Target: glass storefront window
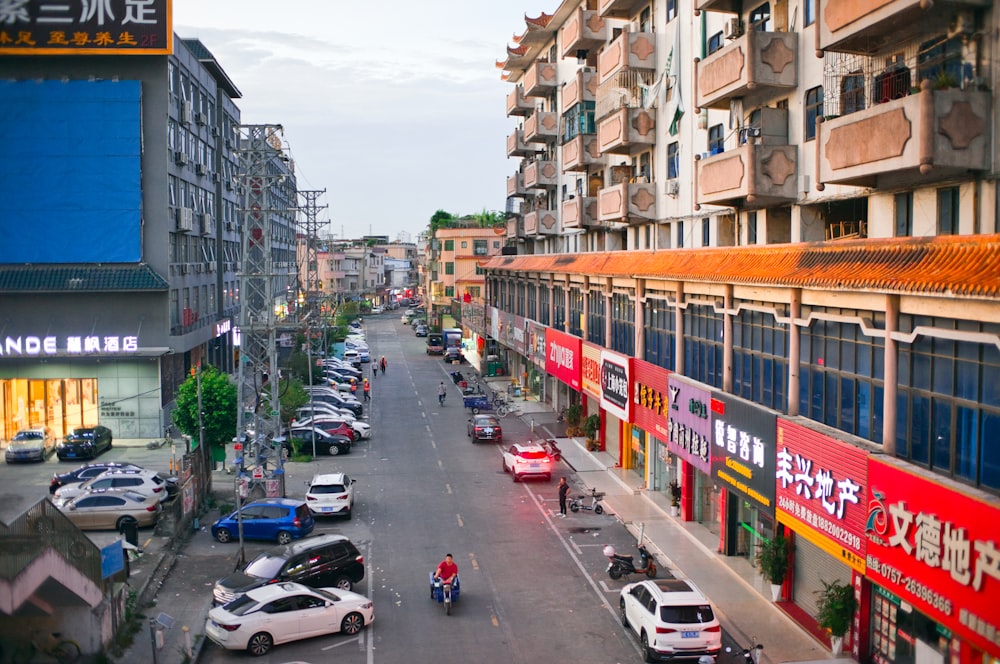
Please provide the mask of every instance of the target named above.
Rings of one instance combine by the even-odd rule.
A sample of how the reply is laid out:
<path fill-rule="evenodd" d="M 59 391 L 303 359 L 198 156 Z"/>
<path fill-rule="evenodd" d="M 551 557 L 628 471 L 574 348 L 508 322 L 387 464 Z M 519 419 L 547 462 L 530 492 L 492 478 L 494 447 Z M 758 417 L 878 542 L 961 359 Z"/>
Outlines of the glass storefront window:
<path fill-rule="evenodd" d="M 20 429 L 38 426 L 48 426 L 57 438 L 61 438 L 74 428 L 84 426 L 93 426 L 99 424 L 99 409 L 97 401 L 97 380 L 92 378 L 77 379 L 56 379 L 42 380 L 14 379 L 0 380 L 0 438 L 10 438 Z"/>

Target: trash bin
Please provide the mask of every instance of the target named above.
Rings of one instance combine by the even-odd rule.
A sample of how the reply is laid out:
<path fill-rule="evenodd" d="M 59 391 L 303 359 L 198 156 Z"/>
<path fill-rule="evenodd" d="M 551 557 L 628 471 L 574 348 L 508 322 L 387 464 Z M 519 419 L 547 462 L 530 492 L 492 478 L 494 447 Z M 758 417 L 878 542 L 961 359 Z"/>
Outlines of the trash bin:
<path fill-rule="evenodd" d="M 124 536 L 126 542 L 131 545 L 137 547 L 139 542 L 138 537 L 138 525 L 136 521 L 127 519 L 123 521 L 119 529 L 119 533 Z"/>

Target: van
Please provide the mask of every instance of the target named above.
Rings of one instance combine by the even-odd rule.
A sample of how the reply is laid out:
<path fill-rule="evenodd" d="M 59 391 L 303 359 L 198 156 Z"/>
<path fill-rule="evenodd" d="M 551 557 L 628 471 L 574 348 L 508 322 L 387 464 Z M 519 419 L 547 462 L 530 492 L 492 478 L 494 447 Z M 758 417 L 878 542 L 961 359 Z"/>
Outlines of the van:
<path fill-rule="evenodd" d="M 443 335 L 436 333 L 432 333 L 427 336 L 426 354 L 431 355 L 441 355 L 444 351 Z"/>

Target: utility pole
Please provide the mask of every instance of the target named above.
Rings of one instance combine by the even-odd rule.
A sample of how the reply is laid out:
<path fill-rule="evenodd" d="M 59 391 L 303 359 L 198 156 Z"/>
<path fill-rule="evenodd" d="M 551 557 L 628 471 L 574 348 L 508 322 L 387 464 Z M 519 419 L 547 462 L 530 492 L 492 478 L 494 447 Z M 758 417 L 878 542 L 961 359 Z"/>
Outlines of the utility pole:
<path fill-rule="evenodd" d="M 306 237 L 306 282 L 305 287 L 307 305 L 305 309 L 306 316 L 312 308 L 309 304 L 309 296 L 319 294 L 318 247 L 318 231 L 321 225 L 318 219 L 319 211 L 328 207 L 327 205 L 319 206 L 316 200 L 327 191 L 323 190 L 301 190 L 297 192 L 304 200 L 303 205 L 300 209 L 304 216 L 304 220 L 298 224 Z"/>

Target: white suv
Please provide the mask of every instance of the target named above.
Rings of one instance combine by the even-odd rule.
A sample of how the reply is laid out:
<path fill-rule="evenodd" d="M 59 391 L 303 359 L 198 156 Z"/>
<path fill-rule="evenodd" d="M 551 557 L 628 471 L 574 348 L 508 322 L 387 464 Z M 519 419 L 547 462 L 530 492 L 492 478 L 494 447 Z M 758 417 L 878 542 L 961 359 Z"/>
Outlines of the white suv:
<path fill-rule="evenodd" d="M 66 502 L 75 497 L 94 490 L 127 489 L 143 495 L 156 496 L 161 503 L 168 499 L 168 493 L 166 481 L 154 471 L 144 470 L 109 470 L 91 479 L 79 484 L 61 487 L 55 491 L 55 497 L 58 501 Z"/>
<path fill-rule="evenodd" d="M 689 658 L 695 659 L 705 655 L 717 657 L 721 650 L 721 626 L 707 597 L 690 581 L 679 579 L 648 579 L 627 585 L 620 591 L 620 615 L 623 625 L 631 628 L 639 639 L 647 662 L 670 659 Z"/>
<path fill-rule="evenodd" d="M 333 473 L 329 474 L 318 474 L 313 477 L 306 494 L 306 503 L 311 512 L 315 515 L 342 515 L 350 519 L 352 515 L 354 498 L 353 491 L 354 480 L 342 473 Z"/>
<path fill-rule="evenodd" d="M 503 471 L 511 473 L 513 481 L 517 482 L 526 477 L 540 477 L 550 481 L 553 472 L 551 459 L 543 447 L 536 443 L 528 443 L 513 444 L 502 454 L 502 461 Z"/>

